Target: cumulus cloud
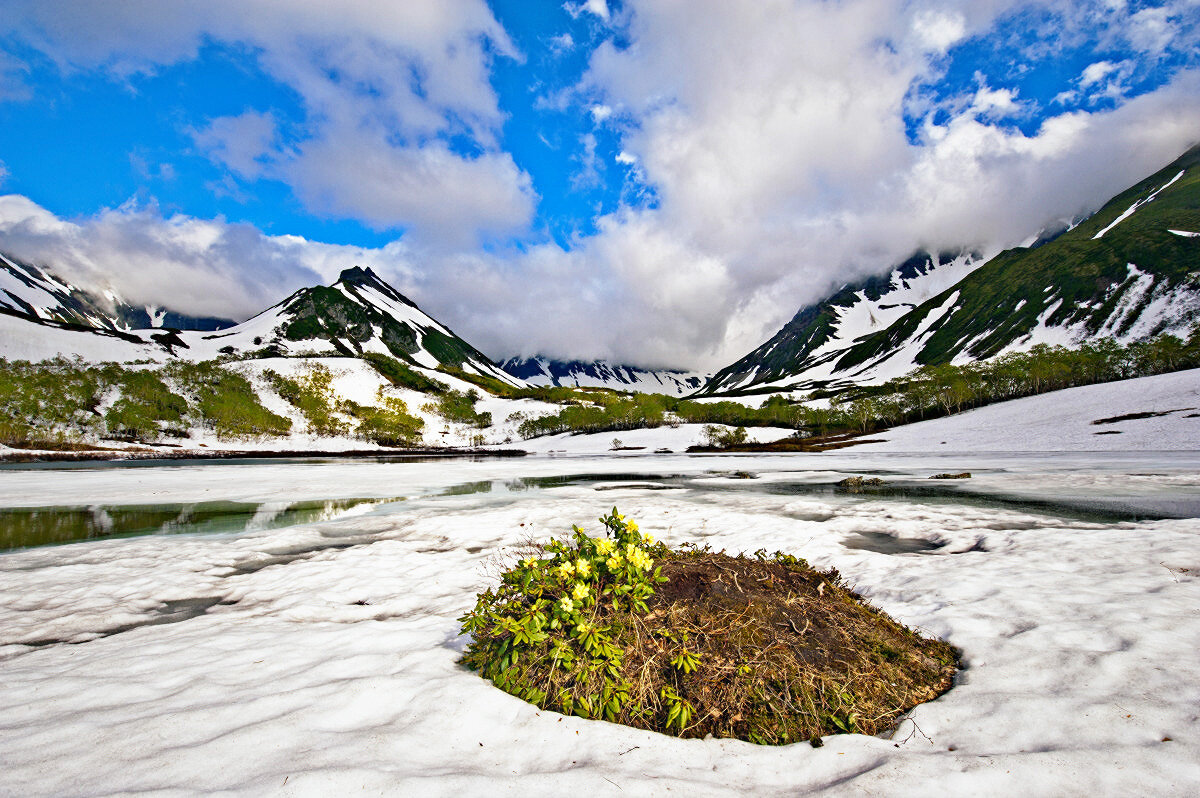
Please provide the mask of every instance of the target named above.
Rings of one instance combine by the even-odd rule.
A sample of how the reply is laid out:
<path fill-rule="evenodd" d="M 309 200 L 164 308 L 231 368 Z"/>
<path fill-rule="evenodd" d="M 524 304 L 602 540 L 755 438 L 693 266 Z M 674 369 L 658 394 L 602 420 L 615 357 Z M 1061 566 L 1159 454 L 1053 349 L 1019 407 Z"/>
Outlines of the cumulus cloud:
<path fill-rule="evenodd" d="M 493 356 L 540 353 L 563 357 L 606 357 L 648 366 L 720 367 L 760 343 L 800 308 L 845 282 L 878 272 L 919 248 L 977 247 L 989 251 L 1016 244 L 1050 221 L 1083 213 L 1177 156 L 1200 135 L 1200 74 L 1187 68 L 1150 94 L 1050 115 L 1030 134 L 1010 123 L 1026 109 L 1016 92 L 981 77 L 962 97 L 922 109 L 921 85 L 937 80 L 953 47 L 993 33 L 997 20 L 1031 4 L 1002 0 L 965 4 L 948 0 L 813 2 L 631 1 L 616 15 L 601 1 L 569 7 L 621 27 L 620 44 L 600 44 L 581 85 L 553 99 L 618 136 L 616 160 L 631 177 L 624 204 L 595 220 L 595 233 L 559 243 L 527 239 L 517 245 L 478 247 L 473 238 L 526 226 L 537 198 L 529 178 L 494 141 L 503 118 L 487 78 L 488 48 L 514 51 L 482 2 L 390 4 L 368 19 L 366 7 L 297 3 L 295 20 L 265 2 L 231 14 L 231 0 L 201 4 L 115 4 L 116 12 L 97 15 L 87 2 L 83 23 L 44 12 L 42 45 L 72 66 L 141 71 L 194 54 L 202 32 L 258 43 L 264 68 L 302 94 L 314 124 L 298 136 L 284 137 L 261 110 L 213 122 L 194 132 L 198 146 L 242 177 L 286 180 L 309 207 L 382 227 L 411 226 L 399 243 L 363 250 L 263 234 L 245 226 L 162 214 L 152 206 L 114 209 L 83 220 L 63 221 L 19 198 L 0 199 L 0 236 L 17 254 L 116 279 L 123 292 L 149 303 L 192 293 L 197 313 L 254 312 L 300 285 L 332 280 L 348 264 L 372 265 L 431 312 Z M 1186 38 L 1180 12 L 1127 25 L 1133 13 L 1122 6 L 1047 0 L 1062 20 L 1063 38 L 1083 34 L 1088 13 L 1106 20 L 1097 36 L 1138 36 L 1149 56 Z M 1125 73 L 1098 67 L 1068 87 L 1090 96 Z M 464 133 L 478 145 L 468 156 L 444 143 L 448 132 Z M 141 45 L 130 21 L 140 15 L 157 36 Z M 597 149 L 584 139 L 580 178 L 587 178 Z M 426 83 L 411 85 L 412 64 L 428 66 Z M 343 82 L 370 87 L 358 97 Z"/>
<path fill-rule="evenodd" d="M 437 3 L 326 2 L 303 0 L 285 3 L 235 0 L 134 0 L 117 4 L 70 0 L 49 4 L 33 0 L 13 0 L 5 10 L 15 32 L 65 70 L 103 69 L 118 77 L 147 72 L 196 57 L 203 42 L 211 40 L 254 49 L 260 66 L 272 77 L 296 91 L 306 114 L 290 145 L 283 145 L 271 109 L 251 109 L 239 116 L 214 119 L 192 133 L 201 150 L 245 180 L 267 177 L 286 181 L 314 213 L 364 219 L 375 227 L 408 229 L 430 241 L 458 245 L 472 236 L 519 230 L 528 225 L 536 199 L 528 177 L 498 148 L 496 134 L 504 118 L 489 79 L 492 57 L 521 57 L 483 0 L 449 0 Z M 451 149 L 446 141 L 463 135 L 474 144 L 467 155 Z M 479 201 L 464 202 L 464 181 L 481 185 Z M 323 161 L 335 151 L 342 169 L 331 169 Z M 384 179 L 398 181 L 398 189 L 388 192 L 381 184 Z M 342 142 L 353 133 L 354 158 Z M 438 167 L 447 170 L 440 178 L 431 173 Z M 505 204 L 499 214 L 492 202 Z"/>
<path fill-rule="evenodd" d="M 721 365 L 763 341 L 802 305 L 819 299 L 839 284 L 880 271 L 918 248 L 974 247 L 991 252 L 1018 243 L 1048 223 L 1087 211 L 1171 159 L 1196 140 L 1200 129 L 1200 81 L 1186 70 L 1165 87 L 1109 110 L 1052 115 L 1030 136 L 1006 122 L 1024 109 L 1014 91 L 981 85 L 943 120 L 927 117 L 919 141 L 911 141 L 904 127 L 914 85 L 936 77 L 943 51 L 955 42 L 983 34 L 1016 4 L 895 4 L 881 0 L 831 4 L 763 1 L 749 6 L 715 2 L 634 3 L 627 48 L 606 44 L 594 54 L 586 84 L 590 104 L 618 108 L 633 121 L 622 130 L 623 160 L 637 163 L 659 199 L 653 209 L 623 209 L 600 220 L 598 235 L 574 242 L 569 251 L 548 245 L 525 259 L 547 278 L 534 290 L 540 323 L 514 323 L 496 332 L 507 348 L 700 366 Z M 584 290 L 559 318 L 541 295 L 556 288 L 550 276 L 581 262 L 606 291 Z"/>
<path fill-rule="evenodd" d="M 5 250 L 25 260 L 46 266 L 54 273 L 77 284 L 94 289 L 112 288 L 132 303 L 156 305 L 195 314 L 244 319 L 277 302 L 293 290 L 306 285 L 332 282 L 342 269 L 355 264 L 374 265 L 400 286 L 413 283 L 405 249 L 399 242 L 380 249 L 327 245 L 293 236 L 268 236 L 249 225 L 228 223 L 221 219 L 203 220 L 181 215 L 163 217 L 158 208 L 128 204 L 84 219 L 64 220 L 23 196 L 0 196 L 0 238 Z"/>

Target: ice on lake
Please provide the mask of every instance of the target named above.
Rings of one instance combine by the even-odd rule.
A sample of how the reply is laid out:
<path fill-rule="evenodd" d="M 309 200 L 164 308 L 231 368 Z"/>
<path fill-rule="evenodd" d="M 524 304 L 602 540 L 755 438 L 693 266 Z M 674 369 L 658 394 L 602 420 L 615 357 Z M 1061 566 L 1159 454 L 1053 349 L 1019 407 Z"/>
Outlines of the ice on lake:
<path fill-rule="evenodd" d="M 842 452 L 817 455 L 742 457 L 631 456 L 544 457 L 427 463 L 362 461 L 201 463 L 135 467 L 6 469 L 0 475 L 0 513 L 139 509 L 166 514 L 187 507 L 283 508 L 321 505 L 338 511 L 256 526 L 172 527 L 171 533 L 115 537 L 13 551 L 0 556 L 0 794 L 66 794 L 236 792 L 330 795 L 354 790 L 382 794 L 794 794 L 804 790 L 840 794 L 1194 794 L 1199 786 L 1200 616 L 1200 453 L 920 455 Z M 733 552 L 780 549 L 841 570 L 861 592 L 899 620 L 950 640 L 964 651 L 966 667 L 953 691 L 913 711 L 890 738 L 836 735 L 818 750 L 805 744 L 772 748 L 725 740 L 681 740 L 537 710 L 456 665 L 464 643 L 456 621 L 493 577 L 506 549 L 593 521 L 614 504 L 670 545 L 693 541 Z M 847 475 L 880 476 L 885 487 L 851 494 L 834 486 Z M 928 477 L 960 470 L 974 477 L 951 483 Z"/>

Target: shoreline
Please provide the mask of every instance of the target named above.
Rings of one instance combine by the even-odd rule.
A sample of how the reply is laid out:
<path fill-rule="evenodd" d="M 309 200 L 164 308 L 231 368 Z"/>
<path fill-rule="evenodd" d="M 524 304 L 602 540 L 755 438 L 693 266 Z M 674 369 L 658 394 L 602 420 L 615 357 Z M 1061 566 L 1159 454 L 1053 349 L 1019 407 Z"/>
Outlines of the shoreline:
<path fill-rule="evenodd" d="M 504 458 L 528 456 L 529 452 L 521 449 L 464 449 L 449 447 L 432 447 L 407 449 L 291 450 L 174 449 L 166 451 L 124 450 L 22 450 L 16 449 L 0 452 L 0 465 L 30 463 L 140 461 L 223 460 L 313 458 L 368 458 L 407 459 L 418 458 L 449 459 L 471 457 Z"/>

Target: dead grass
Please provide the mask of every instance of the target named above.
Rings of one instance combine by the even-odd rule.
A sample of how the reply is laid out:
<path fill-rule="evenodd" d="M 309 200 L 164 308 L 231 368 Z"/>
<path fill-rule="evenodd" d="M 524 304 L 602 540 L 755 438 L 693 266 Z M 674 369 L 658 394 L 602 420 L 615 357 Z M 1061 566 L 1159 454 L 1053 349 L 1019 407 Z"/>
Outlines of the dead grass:
<path fill-rule="evenodd" d="M 499 686 L 545 708 L 607 719 L 628 725 L 686 737 L 736 738 L 763 744 L 787 744 L 837 733 L 879 734 L 895 726 L 908 710 L 951 689 L 959 653 L 946 642 L 923 637 L 893 620 L 846 587 L 837 571 L 820 571 L 789 555 L 734 556 L 695 547 L 672 551 L 660 547 L 654 555 L 666 581 L 658 585 L 645 614 L 598 605 L 593 624 L 609 629 L 620 654 L 620 673 L 593 672 L 579 664 L 565 669 L 552 655 L 526 657 Z M 671 691 L 692 709 L 685 724 L 671 725 L 668 715 L 672 705 L 663 690 Z M 614 683 L 626 691 L 620 713 L 602 713 L 596 708 L 607 701 Z M 694 670 L 679 667 L 682 651 L 696 656 Z"/>

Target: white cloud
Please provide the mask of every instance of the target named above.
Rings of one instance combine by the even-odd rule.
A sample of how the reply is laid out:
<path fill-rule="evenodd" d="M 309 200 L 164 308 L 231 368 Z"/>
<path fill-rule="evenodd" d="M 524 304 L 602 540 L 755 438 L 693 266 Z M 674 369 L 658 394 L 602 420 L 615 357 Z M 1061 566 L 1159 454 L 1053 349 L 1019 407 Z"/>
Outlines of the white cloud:
<path fill-rule="evenodd" d="M 1016 100 L 1017 95 L 1015 91 L 1007 89 L 992 90 L 985 85 L 980 87 L 975 94 L 970 107 L 975 113 L 988 116 L 992 118 L 1000 118 L 1017 113 L 1021 110 Z"/>
<path fill-rule="evenodd" d="M 203 129 L 191 131 L 192 138 L 200 148 L 215 160 L 220 162 L 241 177 L 252 180 L 262 176 L 267 160 L 275 159 L 278 147 L 277 123 L 272 113 L 249 110 L 238 116 L 229 116 L 212 119 Z"/>
<path fill-rule="evenodd" d="M 1178 155 L 1200 131 L 1200 80 L 1189 72 L 1155 92 L 1095 113 L 1062 113 L 1028 136 L 1006 122 L 1023 109 L 1014 92 L 982 85 L 940 124 L 927 120 L 924 140 L 909 142 L 903 117 L 912 86 L 937 70 L 930 30 L 909 23 L 921 13 L 883 0 L 818 5 L 766 0 L 749 5 L 697 1 L 686 4 L 636 3 L 624 50 L 606 44 L 594 55 L 587 81 L 588 97 L 629 114 L 620 149 L 654 187 L 658 206 L 645 210 L 623 209 L 600 219 L 598 235 L 573 242 L 570 252 L 548 245 L 528 255 L 517 268 L 536 270 L 534 301 L 505 307 L 511 323 L 495 329 L 502 351 L 521 349 L 697 366 L 720 366 L 765 340 L 803 304 L 819 299 L 841 283 L 875 273 L 921 247 L 977 246 L 990 251 L 1017 243 L 1049 221 L 1088 210 Z M 986 32 L 1005 4 L 971 4 L 945 42 Z M 589 277 L 560 314 L 553 300 L 583 271 Z"/>
<path fill-rule="evenodd" d="M 940 0 L 755 1 L 629 2 L 621 13 L 626 48 L 605 44 L 594 54 L 584 87 L 552 98 L 560 106 L 620 108 L 618 162 L 630 166 L 654 191 L 651 208 L 624 206 L 596 220 L 597 234 L 516 248 L 475 248 L 469 239 L 526 225 L 535 199 L 529 179 L 492 140 L 502 124 L 479 37 L 512 49 L 483 5 L 463 0 L 443 14 L 441 4 L 390 4 L 370 20 L 356 4 L 346 18 L 320 4 L 297 4 L 297 22 L 265 4 L 254 5 L 235 22 L 213 21 L 210 6 L 228 12 L 230 0 L 159 11 L 156 2 L 137 7 L 156 34 L 152 45 L 122 44 L 137 29 L 92 15 L 77 26 L 67 62 L 120 70 L 146 69 L 194 54 L 198 29 L 259 43 L 265 68 L 300 92 L 315 123 L 284 147 L 250 116 L 215 122 L 196 134 L 208 152 L 240 173 L 287 180 L 308 204 L 333 215 L 354 215 L 382 228 L 400 219 L 420 233 L 383 248 L 366 250 L 263 235 L 245 226 L 161 215 L 155 208 L 123 208 L 68 223 L 18 198 L 0 198 L 0 235 L 19 254 L 115 277 L 130 297 L 149 302 L 193 294 L 197 313 L 228 305 L 252 313 L 302 284 L 332 280 L 339 269 L 358 263 L 374 266 L 430 312 L 489 353 L 613 358 L 649 365 L 720 367 L 763 341 L 798 309 L 844 282 L 874 273 L 921 247 L 1012 246 L 1051 219 L 1088 210 L 1178 155 L 1200 131 L 1200 75 L 1186 69 L 1156 91 L 1102 110 L 1059 112 L 1029 136 L 1007 123 L 1023 109 L 1016 93 L 981 82 L 938 117 L 926 116 L 920 141 L 909 141 L 904 114 L 920 104 L 912 88 L 937 77 L 947 48 L 989 32 L 997 17 L 1016 7 L 1016 0 L 963 4 Z M 481 155 L 463 157 L 439 143 L 450 123 L 480 143 Z M 417 92 L 401 78 L 417 61 L 437 68 L 437 79 Z M 1121 70 L 1107 68 L 1086 86 L 1088 96 L 1120 83 Z M 328 76 L 331 68 L 350 82 L 367 80 L 374 91 L 361 98 Z M 351 43 L 342 49 L 303 46 L 339 37 Z M 1127 8 L 1103 12 L 1126 20 Z"/>
<path fill-rule="evenodd" d="M 913 19 L 912 26 L 918 40 L 923 46 L 937 53 L 944 53 L 951 47 L 961 41 L 966 32 L 966 21 L 960 13 L 948 13 L 932 9 L 924 9 L 917 12 Z"/>
<path fill-rule="evenodd" d="M 299 94 L 306 117 L 289 148 L 282 147 L 270 109 L 250 109 L 240 116 L 215 119 L 193 133 L 201 149 L 245 179 L 269 176 L 289 182 L 298 196 L 320 213 L 358 218 L 378 227 L 404 227 L 443 244 L 459 244 L 470 236 L 526 226 L 535 200 L 529 180 L 497 146 L 497 133 L 504 118 L 489 80 L 491 52 L 520 57 L 483 0 L 447 0 L 437 3 L 390 3 L 358 2 L 209 0 L 201 4 L 177 0 L 112 3 L 72 0 L 48 4 L 35 0 L 13 0 L 5 10 L 14 31 L 65 69 L 104 69 L 119 77 L 194 58 L 205 39 L 251 47 L 263 69 Z M 462 155 L 447 148 L 443 141 L 459 134 L 470 138 L 483 155 Z M 479 182 L 481 199 L 474 202 L 452 178 Z M 406 200 L 382 185 L 384 176 L 414 194 Z M 351 132 L 358 158 L 351 158 L 340 142 Z M 343 168 L 340 172 L 317 160 L 335 154 Z M 429 173 L 434 166 L 449 170 L 443 179 Z M 499 212 L 489 201 L 507 203 Z"/>
<path fill-rule="evenodd" d="M 1118 65 L 1110 61 L 1105 60 L 1088 65 L 1081 74 L 1078 82 L 1081 88 L 1087 88 L 1103 80 L 1110 74 L 1118 69 Z"/>
<path fill-rule="evenodd" d="M 564 33 L 550 38 L 550 46 L 552 51 L 556 53 L 562 53 L 572 50 L 575 46 L 575 42 L 570 33 Z"/>
<path fill-rule="evenodd" d="M 593 121 L 597 123 L 601 123 L 612 116 L 614 110 L 609 106 L 600 104 L 598 105 L 593 105 L 590 110 Z"/>
<path fill-rule="evenodd" d="M 2 186 L 9 176 L 9 171 L 3 161 L 0 161 L 0 186 Z"/>
<path fill-rule="evenodd" d="M 576 3 L 567 3 L 563 6 L 573 17 L 577 17 L 586 12 L 591 14 L 607 22 L 610 18 L 610 11 L 607 4 L 607 0 L 582 0 L 582 2 Z"/>
<path fill-rule="evenodd" d="M 268 236 L 250 226 L 178 215 L 164 218 L 155 206 L 143 207 L 130 204 L 82 219 L 65 221 L 21 195 L 0 196 L 0 236 L 4 249 L 24 259 L 47 266 L 53 272 L 80 285 L 98 289 L 112 287 L 131 302 L 158 305 L 194 314 L 246 318 L 277 302 L 300 286 L 332 282 L 343 268 L 357 264 L 372 265 L 402 286 L 412 284 L 405 247 L 398 243 L 378 250 L 316 243 L 294 236 Z"/>

